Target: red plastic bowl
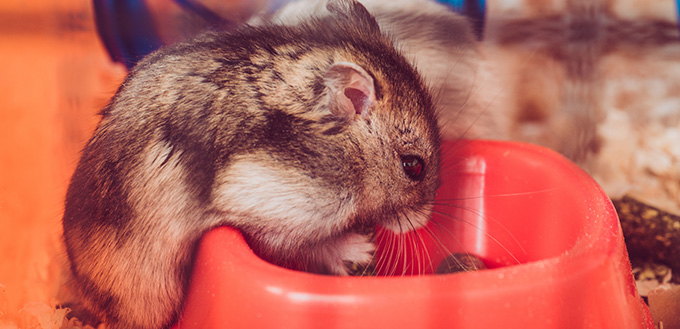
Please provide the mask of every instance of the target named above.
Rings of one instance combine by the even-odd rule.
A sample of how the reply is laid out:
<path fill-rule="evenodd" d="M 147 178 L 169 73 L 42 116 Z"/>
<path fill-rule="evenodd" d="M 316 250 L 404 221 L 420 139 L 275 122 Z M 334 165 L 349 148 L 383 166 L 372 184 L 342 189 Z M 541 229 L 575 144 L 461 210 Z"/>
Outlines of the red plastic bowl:
<path fill-rule="evenodd" d="M 465 141 L 443 145 L 443 185 L 438 194 L 437 214 L 428 228 L 437 238 L 420 229 L 420 240 L 410 246 L 427 246 L 414 252 L 391 252 L 385 242 L 391 233 L 378 233 L 378 255 L 397 273 L 430 272 L 446 255 L 435 241 L 439 238 L 449 251 L 469 252 L 482 258 L 490 269 L 472 272 L 438 275 L 371 277 L 342 277 L 318 275 L 294 271 L 272 265 L 255 256 L 238 231 L 224 227 L 213 230 L 204 237 L 200 245 L 185 307 L 174 329 L 245 328 L 584 328 L 654 328 L 649 312 L 637 293 L 617 216 L 608 198 L 588 175 L 560 155 L 546 149 L 525 144 L 481 141 Z"/>

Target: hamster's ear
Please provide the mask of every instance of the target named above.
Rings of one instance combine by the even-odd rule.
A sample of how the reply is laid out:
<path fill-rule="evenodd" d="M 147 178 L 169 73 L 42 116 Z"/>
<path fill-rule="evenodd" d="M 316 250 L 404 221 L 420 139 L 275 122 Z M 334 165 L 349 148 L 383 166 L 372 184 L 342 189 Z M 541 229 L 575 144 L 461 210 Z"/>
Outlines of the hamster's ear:
<path fill-rule="evenodd" d="M 331 65 L 328 69 L 324 77 L 324 82 L 328 91 L 328 106 L 331 112 L 337 116 L 349 119 L 356 115 L 367 116 L 376 101 L 374 81 L 372 77 L 362 68 L 356 64 L 348 62 L 338 62 Z"/>

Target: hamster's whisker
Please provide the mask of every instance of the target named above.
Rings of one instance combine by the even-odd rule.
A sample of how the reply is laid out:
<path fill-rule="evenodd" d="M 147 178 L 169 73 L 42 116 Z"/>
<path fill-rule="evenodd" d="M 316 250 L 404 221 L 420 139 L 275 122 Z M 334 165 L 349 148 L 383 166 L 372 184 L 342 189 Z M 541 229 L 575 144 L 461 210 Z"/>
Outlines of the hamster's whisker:
<path fill-rule="evenodd" d="M 487 223 L 491 223 L 498 227 L 504 232 L 511 238 L 513 243 L 519 247 L 522 253 L 526 254 L 526 251 L 520 242 L 514 234 L 499 220 L 492 216 L 489 216 L 480 212 L 480 210 L 469 207 L 458 205 L 451 203 L 444 203 L 436 202 L 432 204 L 434 205 L 458 209 L 469 212 L 477 216 L 482 219 Z M 446 218 L 453 220 L 459 221 L 477 228 L 478 229 L 482 229 L 477 226 L 471 225 L 473 224 L 469 222 L 464 220 L 463 219 L 441 211 L 436 211 L 436 213 L 442 215 Z M 485 232 L 490 238 L 492 236 L 486 232 Z"/>
<path fill-rule="evenodd" d="M 401 238 L 401 234 L 405 233 L 404 232 L 401 221 L 398 220 L 397 223 L 399 227 L 399 233 L 396 235 L 394 235 L 394 238 L 397 243 L 396 250 L 398 256 L 392 259 L 402 259 L 405 249 L 405 243 L 404 239 Z M 392 264 L 392 268 L 389 272 L 390 277 L 391 276 L 395 276 L 396 275 L 397 267 L 398 262 L 393 262 Z M 401 275 L 402 277 L 405 273 L 403 271 Z"/>
<path fill-rule="evenodd" d="M 386 257 L 377 257 L 375 267 L 375 273 L 381 273 L 384 265 L 386 261 Z M 393 241 L 390 239 L 389 241 L 383 242 L 381 243 L 388 248 L 392 245 Z M 377 233 L 376 232 L 375 240 L 377 241 L 380 239 L 385 239 L 381 234 Z"/>
<path fill-rule="evenodd" d="M 432 229 L 426 227 L 426 232 L 432 236 L 437 242 L 438 249 L 445 255 L 452 255 L 453 253 L 440 238 Z M 444 226 L 440 223 L 434 220 L 431 221 L 440 228 L 447 232 L 449 236 L 453 238 L 458 246 L 463 249 L 465 254 L 469 256 L 473 256 L 469 252 L 463 245 L 457 237 Z M 466 267 L 459 259 L 455 258 L 454 259 L 457 265 L 461 267 Z M 432 269 L 436 271 L 436 268 Z"/>
<path fill-rule="evenodd" d="M 414 247 L 414 251 L 417 255 L 418 267 L 418 275 L 424 275 L 426 267 L 423 262 L 420 261 L 421 253 L 416 246 L 418 242 L 422 247 L 422 251 L 423 257 L 427 257 L 427 261 L 432 268 L 433 263 L 424 240 L 420 233 L 416 229 L 408 215 L 405 215 L 407 221 L 411 227 L 413 231 L 415 236 L 417 237 L 417 241 L 414 242 L 415 246 Z M 417 211 L 422 214 L 425 212 L 418 210 Z"/>
<path fill-rule="evenodd" d="M 370 266 L 365 266 L 359 274 L 358 276 L 365 276 L 369 274 L 369 272 Z M 375 251 L 374 253 L 372 253 L 370 261 L 367 263 L 370 264 L 374 263 L 375 268 L 376 267 L 375 262 L 376 264 L 378 260 L 376 257 Z"/>
<path fill-rule="evenodd" d="M 421 256 L 418 247 L 418 240 L 414 238 L 408 239 L 410 251 L 412 256 L 410 259 L 410 265 L 404 269 L 409 268 L 413 268 L 411 272 L 412 274 L 414 269 L 418 271 L 415 273 L 420 273 Z M 416 237 L 419 237 L 415 228 L 409 218 L 404 213 L 403 217 L 408 225 L 410 226 L 413 232 L 409 231 L 409 234 L 416 235 Z"/>
<path fill-rule="evenodd" d="M 387 238 L 386 250 L 387 250 L 391 253 L 382 259 L 380 265 L 376 264 L 376 273 L 383 273 L 387 276 L 393 276 L 396 272 L 397 268 L 397 264 L 396 259 L 400 259 L 403 246 L 402 244 L 403 242 L 398 235 L 385 232 L 382 237 L 383 239 Z M 400 231 L 402 230 L 400 225 Z M 394 254 L 396 251 L 396 255 Z"/>
<path fill-rule="evenodd" d="M 462 197 L 456 198 L 438 199 L 433 202 L 452 201 L 472 200 L 485 198 L 486 199 L 490 198 L 505 197 L 521 196 L 532 195 L 536 195 L 553 192 L 559 189 L 569 188 L 567 187 L 553 187 L 537 190 L 521 192 L 515 192 L 501 193 L 487 194 L 472 196 Z M 446 203 L 441 205 L 447 205 Z"/>
<path fill-rule="evenodd" d="M 385 258 L 387 257 L 376 257 L 375 269 L 375 273 L 381 273 L 381 271 L 386 261 Z M 383 245 L 387 246 L 389 249 L 389 247 L 392 243 L 391 239 L 390 241 L 384 242 L 383 241 Z M 380 238 L 380 234 L 376 234 L 376 238 L 375 236 L 376 241 Z"/>
<path fill-rule="evenodd" d="M 392 259 L 400 259 L 401 257 L 402 245 L 403 241 L 397 236 L 392 235 L 394 236 L 391 237 L 394 242 L 393 247 L 389 250 L 393 253 L 396 249 L 397 256 L 396 257 L 392 257 L 392 255 L 390 255 Z M 388 276 L 393 276 L 396 272 L 397 267 L 397 263 L 393 261 L 394 262 L 390 263 L 388 268 L 386 272 Z"/>
<path fill-rule="evenodd" d="M 443 234 L 436 234 L 431 228 L 426 225 L 422 228 L 427 234 L 431 236 L 436 243 L 437 249 L 445 255 L 449 255 L 452 254 L 451 250 L 445 244 L 440 237 Z M 462 244 L 458 238 L 444 226 L 440 223 L 434 219 L 430 219 L 431 222 L 437 226 L 440 230 L 440 232 L 444 232 L 454 239 L 458 245 L 462 248 Z M 435 271 L 436 269 L 432 261 L 430 256 L 429 257 L 430 253 L 427 254 L 430 259 L 430 264 Z"/>
<path fill-rule="evenodd" d="M 470 226 L 482 232 L 487 237 L 492 241 L 502 248 L 517 264 L 521 263 L 519 260 L 509 248 L 504 244 L 492 235 L 487 232 L 486 230 L 482 230 L 479 226 L 466 220 L 461 219 L 446 213 L 439 211 L 433 210 L 433 213 L 436 213 L 452 220 L 455 220 Z M 526 252 L 516 238 L 512 234 L 512 237 L 522 251 L 522 252 L 526 253 Z"/>

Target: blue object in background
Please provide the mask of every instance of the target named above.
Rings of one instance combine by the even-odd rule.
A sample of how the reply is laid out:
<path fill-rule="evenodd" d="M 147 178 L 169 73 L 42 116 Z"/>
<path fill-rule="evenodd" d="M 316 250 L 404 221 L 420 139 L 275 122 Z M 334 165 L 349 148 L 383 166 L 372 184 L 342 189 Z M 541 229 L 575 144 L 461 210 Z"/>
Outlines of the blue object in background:
<path fill-rule="evenodd" d="M 144 0 L 93 0 L 93 4 L 97 30 L 107 50 L 113 61 L 122 63 L 130 70 L 141 58 L 162 46 L 163 42 L 160 37 L 156 28 L 153 24 L 154 20 Z M 482 39 L 485 16 L 485 0 L 437 0 L 438 2 L 446 5 L 456 12 L 469 17 L 473 24 L 474 31 L 479 39 Z M 182 9 L 205 20 L 206 26 L 229 25 L 226 21 L 216 13 L 203 5 L 197 0 L 174 0 Z M 276 0 L 271 3 L 277 8 L 283 5 L 288 0 Z"/>
<path fill-rule="evenodd" d="M 676 17 L 678 20 L 678 24 L 680 28 L 680 0 L 677 0 L 675 1 L 676 5 Z"/>
<path fill-rule="evenodd" d="M 97 30 L 112 60 L 123 63 L 130 70 L 138 60 L 160 47 L 162 43 L 154 26 L 152 17 L 144 1 L 136 0 L 93 0 Z"/>

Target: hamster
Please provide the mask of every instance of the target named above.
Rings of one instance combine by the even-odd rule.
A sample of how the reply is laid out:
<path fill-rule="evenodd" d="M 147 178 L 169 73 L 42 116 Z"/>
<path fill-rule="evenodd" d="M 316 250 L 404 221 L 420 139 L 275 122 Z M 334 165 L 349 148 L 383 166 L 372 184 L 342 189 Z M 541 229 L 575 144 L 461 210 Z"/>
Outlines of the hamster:
<path fill-rule="evenodd" d="M 346 275 L 350 263 L 370 263 L 374 246 L 364 232 L 379 225 L 399 233 L 426 225 L 439 181 L 439 132 L 432 97 L 415 68 L 397 51 L 365 8 L 355 1 L 335 0 L 328 2 L 329 16 L 309 19 L 291 26 L 267 24 L 248 26 L 229 32 L 209 32 L 191 40 L 164 48 L 146 57 L 133 69 L 101 114 L 101 120 L 85 148 L 67 191 L 63 221 L 63 233 L 73 284 L 84 306 L 114 329 L 169 327 L 180 313 L 191 270 L 193 251 L 202 234 L 219 225 L 229 225 L 240 230 L 255 253 L 267 261 L 287 268 L 324 274 Z"/>

